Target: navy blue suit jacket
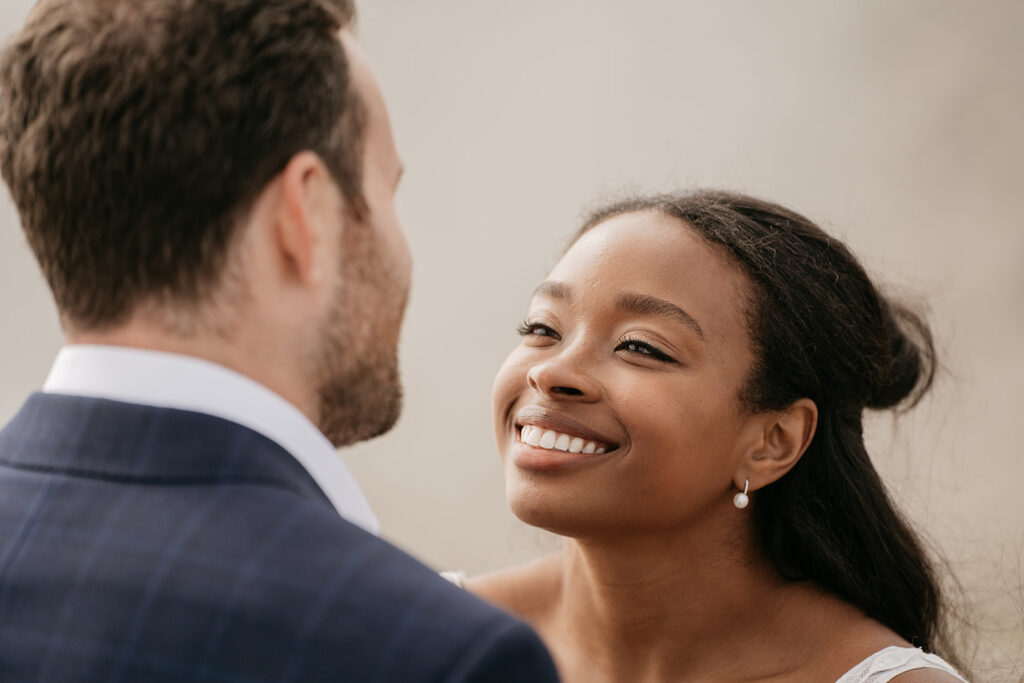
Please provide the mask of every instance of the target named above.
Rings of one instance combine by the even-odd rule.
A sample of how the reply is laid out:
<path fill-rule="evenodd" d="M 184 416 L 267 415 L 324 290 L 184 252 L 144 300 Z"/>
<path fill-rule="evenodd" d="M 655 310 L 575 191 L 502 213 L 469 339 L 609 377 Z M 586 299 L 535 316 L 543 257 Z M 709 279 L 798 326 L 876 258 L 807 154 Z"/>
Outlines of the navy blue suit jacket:
<path fill-rule="evenodd" d="M 203 414 L 80 397 L 35 394 L 0 434 L 0 681 L 221 681 L 556 681 L 555 667 L 535 634 L 522 623 L 458 589 L 394 547 L 342 519 L 305 470 L 276 443 L 245 427 Z"/>

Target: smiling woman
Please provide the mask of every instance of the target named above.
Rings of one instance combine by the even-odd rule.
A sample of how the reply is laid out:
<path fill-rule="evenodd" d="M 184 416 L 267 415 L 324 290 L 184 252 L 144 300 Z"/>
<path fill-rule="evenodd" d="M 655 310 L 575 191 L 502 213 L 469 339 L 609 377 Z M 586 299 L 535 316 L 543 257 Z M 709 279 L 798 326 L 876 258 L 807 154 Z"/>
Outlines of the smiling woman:
<path fill-rule="evenodd" d="M 739 195 L 701 192 L 639 199 L 609 206 L 592 217 L 534 296 L 520 332 L 524 339 L 499 371 L 494 388 L 495 425 L 510 507 L 523 521 L 565 536 L 564 552 L 557 556 L 469 581 L 468 587 L 528 619 L 546 640 L 566 681 L 770 680 L 783 681 L 963 681 L 934 651 L 954 659 L 944 639 L 941 595 L 929 561 L 913 532 L 895 509 L 865 450 L 861 425 L 862 411 L 914 404 L 932 381 L 934 353 L 929 330 L 919 317 L 881 296 L 849 250 L 803 217 L 781 207 Z"/>

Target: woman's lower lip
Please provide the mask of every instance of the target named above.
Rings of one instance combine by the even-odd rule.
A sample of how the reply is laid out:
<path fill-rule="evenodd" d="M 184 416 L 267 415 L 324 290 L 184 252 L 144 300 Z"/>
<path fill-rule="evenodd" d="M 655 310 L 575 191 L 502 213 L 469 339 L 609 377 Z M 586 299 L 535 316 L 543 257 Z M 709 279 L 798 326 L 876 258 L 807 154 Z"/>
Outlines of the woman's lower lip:
<path fill-rule="evenodd" d="M 541 471 L 547 471 L 562 470 L 586 464 L 592 461 L 603 458 L 616 451 L 611 451 L 603 453 L 575 453 L 553 449 L 545 449 L 528 445 L 516 439 L 512 444 L 510 456 L 513 464 L 522 469 Z"/>

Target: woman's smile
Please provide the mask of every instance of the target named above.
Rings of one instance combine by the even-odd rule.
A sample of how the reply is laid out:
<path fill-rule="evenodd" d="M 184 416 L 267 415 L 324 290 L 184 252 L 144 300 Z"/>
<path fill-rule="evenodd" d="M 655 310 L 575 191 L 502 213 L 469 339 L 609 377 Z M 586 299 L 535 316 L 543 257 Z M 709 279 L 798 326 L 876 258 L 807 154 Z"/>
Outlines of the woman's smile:
<path fill-rule="evenodd" d="M 598 456 L 616 454 L 620 447 L 615 440 L 567 413 L 550 409 L 539 405 L 530 405 L 517 410 L 511 436 L 512 442 L 510 452 L 515 466 L 529 470 L 559 470 L 582 465 L 595 461 Z"/>
<path fill-rule="evenodd" d="M 606 447 L 597 445 L 595 441 L 586 441 L 549 430 L 528 426 L 522 429 L 527 433 L 525 440 L 521 438 L 512 445 L 510 453 L 515 466 L 522 469 L 538 471 L 551 470 L 561 470 L 589 464 L 596 460 L 611 456 L 615 451 L 608 451 Z"/>

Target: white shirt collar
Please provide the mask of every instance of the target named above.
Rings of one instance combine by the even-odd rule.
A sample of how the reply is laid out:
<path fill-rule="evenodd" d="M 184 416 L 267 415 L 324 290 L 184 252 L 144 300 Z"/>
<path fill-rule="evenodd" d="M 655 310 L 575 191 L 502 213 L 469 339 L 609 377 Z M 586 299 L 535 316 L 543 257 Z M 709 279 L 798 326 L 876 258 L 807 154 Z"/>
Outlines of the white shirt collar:
<path fill-rule="evenodd" d="M 300 463 L 324 492 L 341 516 L 374 534 L 379 533 L 379 523 L 355 480 L 334 447 L 306 416 L 292 404 L 261 384 L 218 364 L 190 356 L 117 346 L 69 345 L 60 350 L 44 386 L 43 392 L 110 399 L 125 402 L 199 412 L 231 421 L 253 430 L 276 442 Z"/>

